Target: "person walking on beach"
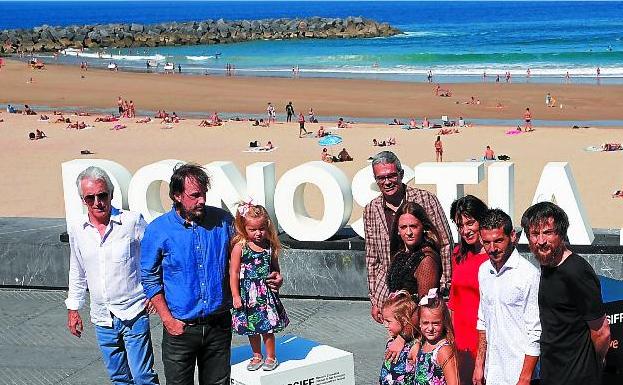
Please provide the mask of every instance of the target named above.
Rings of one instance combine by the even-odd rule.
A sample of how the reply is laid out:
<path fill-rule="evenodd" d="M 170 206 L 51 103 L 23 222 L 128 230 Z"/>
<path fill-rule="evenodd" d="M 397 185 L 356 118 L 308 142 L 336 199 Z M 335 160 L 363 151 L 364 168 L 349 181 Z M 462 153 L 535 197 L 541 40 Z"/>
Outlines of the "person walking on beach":
<path fill-rule="evenodd" d="M 585 259 L 568 249 L 566 243 L 569 221 L 565 212 L 552 202 L 540 202 L 527 209 L 522 216 L 521 225 L 528 239 L 529 249 L 541 266 L 541 274 L 538 300 L 542 330 L 540 341 L 541 356 L 540 361 L 541 385 L 567 385 L 602 384 L 601 379 L 605 357 L 610 345 L 610 329 L 602 299 L 600 282 L 592 267 Z"/>
<path fill-rule="evenodd" d="M 267 120 L 268 124 L 275 123 L 276 117 L 275 119 L 276 114 L 274 106 L 270 103 L 272 102 L 268 102 L 267 110 Z"/>
<path fill-rule="evenodd" d="M 299 138 L 303 138 L 303 134 L 307 135 L 309 133 L 305 128 L 305 118 L 302 112 L 300 112 L 298 117 L 299 127 Z"/>
<path fill-rule="evenodd" d="M 523 116 L 525 123 L 525 131 L 533 131 L 532 122 L 531 123 L 532 117 L 529 108 L 526 108 L 526 110 L 523 115 Z"/>
<path fill-rule="evenodd" d="M 439 135 L 437 138 L 435 142 L 434 143 L 435 152 L 436 156 L 436 162 L 443 162 L 443 145 Z"/>
<path fill-rule="evenodd" d="M 314 113 L 313 108 L 310 107 L 308 115 L 309 115 L 309 122 L 311 123 L 315 123 L 316 121 Z"/>
<path fill-rule="evenodd" d="M 76 182 L 81 201 L 87 208 L 87 213 L 78 220 L 68 224 L 70 252 L 69 289 L 65 303 L 68 310 L 67 326 L 71 334 L 81 338 L 84 324 L 78 311 L 84 304 L 88 287 L 90 296 L 91 320 L 95 327 L 96 339 L 101 351 L 103 360 L 113 384 L 159 384 L 158 377 L 153 368 L 154 361 L 147 302 L 139 277 L 140 245 L 147 224 L 140 213 L 117 209 L 111 205 L 114 187 L 108 175 L 100 168 L 91 166 L 78 175 Z"/>
<path fill-rule="evenodd" d="M 292 101 L 291 101 L 286 105 L 285 109 L 287 114 L 286 122 L 290 122 L 292 121 L 292 117 L 295 113 Z"/>

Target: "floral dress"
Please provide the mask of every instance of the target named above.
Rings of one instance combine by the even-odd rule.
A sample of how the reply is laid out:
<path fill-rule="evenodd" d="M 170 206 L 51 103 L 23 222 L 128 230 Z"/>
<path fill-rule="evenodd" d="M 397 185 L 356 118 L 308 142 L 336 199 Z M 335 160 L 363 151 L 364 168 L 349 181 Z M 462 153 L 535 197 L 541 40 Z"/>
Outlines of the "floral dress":
<path fill-rule="evenodd" d="M 240 335 L 252 335 L 274 333 L 281 331 L 289 324 L 289 320 L 277 293 L 270 290 L 266 283 L 266 279 L 271 272 L 271 250 L 254 251 L 245 243 L 242 250 L 240 272 L 240 284 L 239 288 L 243 306 L 239 309 L 233 309 L 232 316 L 232 331 Z"/>
<path fill-rule="evenodd" d="M 407 359 L 409 352 L 413 346 L 414 341 L 410 341 L 405 344 L 395 363 L 393 363 L 391 359 L 386 359 L 383 363 L 380 374 L 379 385 L 415 385 L 415 368 L 413 364 L 409 363 Z M 391 338 L 386 345 L 386 352 L 393 340 Z"/>
<path fill-rule="evenodd" d="M 439 344 L 430 352 L 425 353 L 421 348 L 417 356 L 415 379 L 415 385 L 446 385 L 446 380 L 443 373 L 443 369 L 437 361 L 437 356 L 440 349 L 445 346 L 450 344 L 444 340 Z"/>

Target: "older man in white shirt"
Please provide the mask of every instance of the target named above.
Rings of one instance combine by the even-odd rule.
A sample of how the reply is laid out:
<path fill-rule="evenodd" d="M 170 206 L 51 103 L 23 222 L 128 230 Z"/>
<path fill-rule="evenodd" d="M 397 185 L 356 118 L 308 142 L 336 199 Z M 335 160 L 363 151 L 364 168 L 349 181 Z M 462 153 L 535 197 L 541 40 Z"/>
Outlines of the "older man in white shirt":
<path fill-rule="evenodd" d="M 473 380 L 473 385 L 503 385 L 530 384 L 540 353 L 539 343 L 541 332 L 538 303 L 539 270 L 517 252 L 515 247 L 516 235 L 513 229 L 511 218 L 500 209 L 488 210 L 480 224 L 480 234 L 482 243 L 490 259 L 480 266 L 478 274 L 480 297 L 477 326 L 479 333 L 479 341 Z"/>
<path fill-rule="evenodd" d="M 106 172 L 99 167 L 89 167 L 79 175 L 76 182 L 82 201 L 88 212 L 81 220 L 70 223 L 68 227 L 70 246 L 69 292 L 65 303 L 68 310 L 68 330 L 79 338 L 84 327 L 78 310 L 85 304 L 87 286 L 90 293 L 90 313 L 104 361 L 113 384 L 159 384 L 158 377 L 153 368 L 154 361 L 146 299 L 140 280 L 140 242 L 147 224 L 140 214 L 115 208 L 111 204 L 114 188 Z"/>

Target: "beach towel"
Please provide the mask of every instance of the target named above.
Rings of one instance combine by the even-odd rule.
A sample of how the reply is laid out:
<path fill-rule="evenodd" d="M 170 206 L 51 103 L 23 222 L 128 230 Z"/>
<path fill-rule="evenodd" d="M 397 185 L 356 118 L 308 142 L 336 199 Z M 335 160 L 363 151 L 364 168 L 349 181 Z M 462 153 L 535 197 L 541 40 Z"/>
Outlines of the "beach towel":
<path fill-rule="evenodd" d="M 276 146 L 270 149 L 263 147 L 251 148 L 243 150 L 243 152 L 254 153 L 264 153 L 271 152 L 277 149 L 278 147 Z"/>

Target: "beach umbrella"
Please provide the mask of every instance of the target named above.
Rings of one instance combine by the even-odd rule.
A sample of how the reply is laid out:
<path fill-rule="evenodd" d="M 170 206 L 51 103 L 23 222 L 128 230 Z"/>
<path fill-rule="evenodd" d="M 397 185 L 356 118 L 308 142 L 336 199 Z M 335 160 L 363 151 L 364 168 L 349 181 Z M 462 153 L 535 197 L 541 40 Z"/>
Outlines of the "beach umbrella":
<path fill-rule="evenodd" d="M 339 136 L 335 135 L 329 135 L 322 137 L 318 142 L 319 146 L 328 147 L 336 145 L 341 143 L 343 139 Z"/>
<path fill-rule="evenodd" d="M 318 142 L 319 145 L 323 147 L 331 147 L 335 145 L 339 144 L 342 142 L 342 138 L 340 136 L 334 135 L 329 135 L 322 137 Z M 331 155 L 333 158 L 333 153 L 331 148 Z"/>

